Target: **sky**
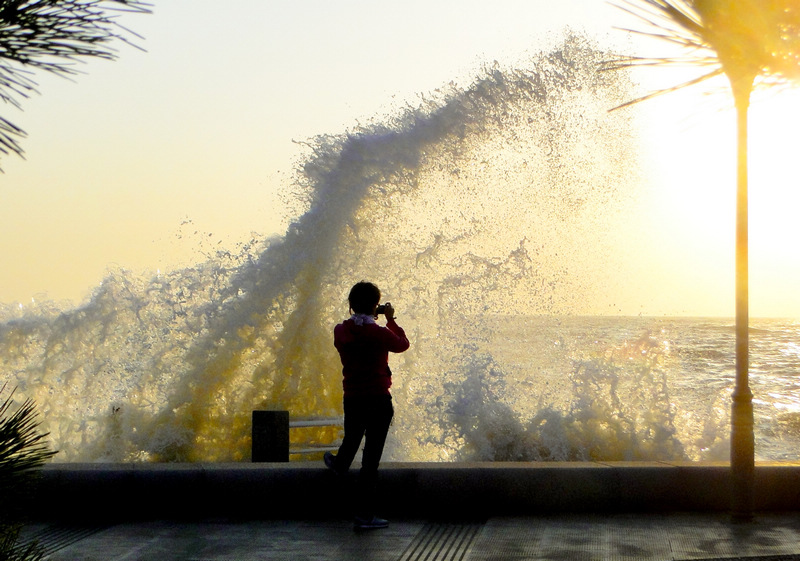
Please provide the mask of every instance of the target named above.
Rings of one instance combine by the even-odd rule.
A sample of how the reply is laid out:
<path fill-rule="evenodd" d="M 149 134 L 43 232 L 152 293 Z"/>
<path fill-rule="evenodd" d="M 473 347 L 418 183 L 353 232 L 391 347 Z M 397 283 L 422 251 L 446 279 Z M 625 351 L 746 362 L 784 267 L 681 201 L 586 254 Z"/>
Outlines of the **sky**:
<path fill-rule="evenodd" d="M 0 303 L 28 305 L 34 300 L 84 302 L 110 269 L 118 267 L 147 274 L 192 264 L 217 247 L 233 248 L 255 236 L 281 235 L 292 215 L 283 194 L 303 153 L 302 142 L 317 135 L 340 133 L 453 81 L 467 83 L 481 66 L 496 60 L 510 66 L 559 41 L 567 26 L 615 49 L 639 49 L 639 41 L 615 27 L 635 24 L 628 16 L 603 0 L 412 0 L 405 2 L 338 0 L 155 0 L 153 14 L 126 16 L 123 23 L 141 35 L 141 50 L 118 44 L 118 61 L 88 61 L 74 80 L 38 75 L 40 94 L 23 101 L 23 112 L 5 105 L 3 115 L 26 130 L 25 160 L 12 155 L 0 159 L 0 260 Z M 621 291 L 615 312 L 622 314 L 721 316 L 733 315 L 734 118 L 723 83 L 710 93 L 680 93 L 641 104 L 642 165 L 649 180 L 642 188 L 641 208 L 630 217 L 631 246 L 641 278 Z M 751 316 L 800 317 L 800 230 L 793 212 L 800 204 L 795 131 L 800 130 L 800 98 L 793 90 L 761 96 L 751 111 Z M 641 77 L 648 84 L 665 78 Z"/>

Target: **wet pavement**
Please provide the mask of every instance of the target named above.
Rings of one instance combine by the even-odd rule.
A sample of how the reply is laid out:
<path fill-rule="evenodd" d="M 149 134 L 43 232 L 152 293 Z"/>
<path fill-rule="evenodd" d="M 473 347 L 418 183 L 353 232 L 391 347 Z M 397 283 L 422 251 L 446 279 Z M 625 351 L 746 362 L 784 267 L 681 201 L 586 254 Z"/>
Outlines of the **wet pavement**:
<path fill-rule="evenodd" d="M 306 520 L 275 520 L 141 521 L 107 525 L 32 524 L 25 529 L 25 539 L 38 539 L 50 561 L 220 561 L 281 560 L 301 561 L 354 560 L 408 561 L 629 560 L 689 560 L 748 559 L 754 561 L 800 560 L 800 512 L 773 514 L 759 513 L 749 522 L 736 521 L 725 513 L 645 514 L 572 514 L 518 517 L 495 517 L 479 521 L 404 519 L 391 520 L 387 529 L 354 532 L 350 520 L 312 517 Z M 324 505 L 309 505 L 315 510 Z"/>

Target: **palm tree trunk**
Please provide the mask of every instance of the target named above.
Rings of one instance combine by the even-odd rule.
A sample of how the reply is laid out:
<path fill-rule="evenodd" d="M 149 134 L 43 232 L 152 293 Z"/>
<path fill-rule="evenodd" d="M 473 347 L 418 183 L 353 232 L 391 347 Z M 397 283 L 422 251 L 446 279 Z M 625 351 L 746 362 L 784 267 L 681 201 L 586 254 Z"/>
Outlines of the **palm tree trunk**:
<path fill-rule="evenodd" d="M 736 239 L 736 383 L 732 397 L 731 432 L 731 464 L 733 488 L 732 501 L 733 515 L 747 518 L 751 515 L 753 507 L 754 453 L 754 440 L 752 395 L 749 385 L 749 324 L 748 261 L 748 111 L 753 82 L 753 77 L 730 76 L 737 112 L 737 206 Z"/>

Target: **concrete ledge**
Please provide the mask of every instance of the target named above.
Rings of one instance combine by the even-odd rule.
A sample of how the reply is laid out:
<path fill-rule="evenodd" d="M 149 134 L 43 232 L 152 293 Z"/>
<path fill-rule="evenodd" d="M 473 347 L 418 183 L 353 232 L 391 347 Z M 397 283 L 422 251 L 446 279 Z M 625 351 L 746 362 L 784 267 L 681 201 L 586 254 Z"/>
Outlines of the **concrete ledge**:
<path fill-rule="evenodd" d="M 538 514 L 550 512 L 651 512 L 726 511 L 730 508 L 730 469 L 727 463 L 611 462 L 525 463 L 386 463 L 381 465 L 380 494 L 381 513 L 389 516 L 486 518 L 492 516 Z M 155 464 L 48 464 L 44 469 L 34 518 L 41 520 L 99 519 L 103 521 L 186 518 L 324 518 L 342 515 L 336 505 L 347 505 L 357 473 L 355 468 L 343 481 L 324 468 L 321 461 L 289 463 Z M 800 463 L 766 463 L 755 466 L 755 509 L 759 511 L 800 511 Z"/>

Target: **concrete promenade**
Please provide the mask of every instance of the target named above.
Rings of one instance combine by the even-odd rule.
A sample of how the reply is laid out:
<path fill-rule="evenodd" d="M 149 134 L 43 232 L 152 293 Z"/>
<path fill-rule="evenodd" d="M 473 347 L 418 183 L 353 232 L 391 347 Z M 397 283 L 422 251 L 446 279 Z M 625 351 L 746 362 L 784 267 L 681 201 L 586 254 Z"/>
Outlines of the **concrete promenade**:
<path fill-rule="evenodd" d="M 392 521 L 388 529 L 354 533 L 349 516 L 336 508 L 352 480 L 339 480 L 318 462 L 281 464 L 51 464 L 45 468 L 36 521 L 26 528 L 26 538 L 40 540 L 51 561 L 70 560 L 305 560 L 516 560 L 617 559 L 674 560 L 748 559 L 762 561 L 800 560 L 800 464 L 759 464 L 756 469 L 754 517 L 749 521 L 734 520 L 729 513 L 729 467 L 724 464 L 646 463 L 568 463 L 384 464 L 381 473 L 381 514 Z"/>
<path fill-rule="evenodd" d="M 666 561 L 703 560 L 800 561 L 800 516 L 793 514 L 758 514 L 750 523 L 733 523 L 729 516 L 721 514 L 640 514 L 569 514 L 521 517 L 498 517 L 469 523 L 443 520 L 392 519 L 388 529 L 354 532 L 349 521 L 332 519 L 278 520 L 139 521 L 102 526 L 37 524 L 26 528 L 26 536 L 39 538 L 51 561 L 426 561 L 608 561 L 621 560 Z"/>

